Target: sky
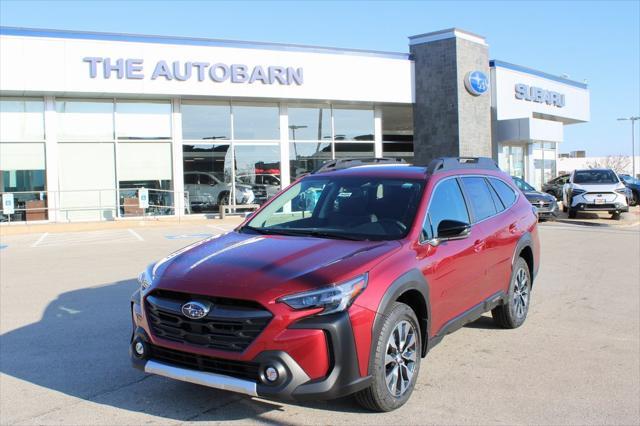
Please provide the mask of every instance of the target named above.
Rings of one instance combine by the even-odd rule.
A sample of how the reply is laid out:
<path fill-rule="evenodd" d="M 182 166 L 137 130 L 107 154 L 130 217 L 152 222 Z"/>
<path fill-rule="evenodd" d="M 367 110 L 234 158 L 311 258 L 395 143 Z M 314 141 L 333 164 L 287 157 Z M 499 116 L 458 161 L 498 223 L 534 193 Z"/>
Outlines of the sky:
<path fill-rule="evenodd" d="M 486 1 L 392 1 L 321 1 L 252 2 L 176 1 L 40 1 L 0 0 L 0 25 L 5 26 L 213 38 L 315 45 L 401 52 L 408 52 L 408 36 L 453 27 L 457 27 L 486 37 L 490 47 L 490 58 L 514 63 L 558 75 L 566 74 L 573 80 L 588 83 L 591 94 L 591 122 L 565 126 L 565 136 L 559 152 L 586 149 L 588 156 L 629 155 L 631 151 L 631 122 L 616 121 L 620 117 L 640 116 L 640 1 L 512 1 L 506 2 Z M 636 155 L 640 154 L 640 120 L 636 124 Z"/>

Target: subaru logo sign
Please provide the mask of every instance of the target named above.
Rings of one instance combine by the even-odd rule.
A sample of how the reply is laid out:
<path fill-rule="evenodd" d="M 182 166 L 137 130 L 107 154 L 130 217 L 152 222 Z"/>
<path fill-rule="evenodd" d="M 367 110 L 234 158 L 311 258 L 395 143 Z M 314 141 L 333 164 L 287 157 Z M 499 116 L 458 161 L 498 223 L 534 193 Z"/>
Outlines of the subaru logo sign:
<path fill-rule="evenodd" d="M 195 301 L 191 301 L 182 305 L 181 311 L 185 317 L 192 319 L 200 319 L 206 316 L 210 310 L 210 305 Z"/>
<path fill-rule="evenodd" d="M 475 96 L 478 96 L 486 93 L 489 87 L 489 80 L 486 74 L 478 70 L 469 72 L 465 76 L 464 81 L 465 87 L 469 93 Z"/>

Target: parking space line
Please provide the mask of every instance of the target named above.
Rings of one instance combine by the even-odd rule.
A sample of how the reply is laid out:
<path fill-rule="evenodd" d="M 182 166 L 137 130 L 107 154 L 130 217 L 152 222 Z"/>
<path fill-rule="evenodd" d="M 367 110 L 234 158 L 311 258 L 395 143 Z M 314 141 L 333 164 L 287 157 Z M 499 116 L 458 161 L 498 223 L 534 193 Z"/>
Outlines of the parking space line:
<path fill-rule="evenodd" d="M 132 229 L 129 228 L 128 230 L 130 234 L 131 234 L 135 237 L 140 241 L 144 241 L 144 240 L 137 232 Z"/>
<path fill-rule="evenodd" d="M 223 228 L 215 225 L 207 224 L 206 226 L 217 230 L 220 231 L 225 232 L 225 233 L 230 231 L 231 229 L 235 228 L 235 226 L 231 228 Z"/>
<path fill-rule="evenodd" d="M 185 234 L 169 235 L 165 235 L 165 238 L 170 240 L 195 238 L 200 239 L 208 238 L 213 236 L 213 234 L 207 233 L 199 233 L 195 234 Z"/>
<path fill-rule="evenodd" d="M 39 238 L 31 247 L 37 247 L 49 234 L 48 232 L 44 232 Z"/>

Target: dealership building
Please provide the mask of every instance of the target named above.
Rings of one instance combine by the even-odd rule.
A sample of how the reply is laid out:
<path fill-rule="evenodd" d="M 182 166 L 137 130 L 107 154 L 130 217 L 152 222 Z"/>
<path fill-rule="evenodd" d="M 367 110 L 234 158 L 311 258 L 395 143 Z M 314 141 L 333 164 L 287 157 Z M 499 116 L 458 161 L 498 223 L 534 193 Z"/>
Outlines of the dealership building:
<path fill-rule="evenodd" d="M 220 203 L 262 203 L 279 189 L 330 159 L 361 157 L 398 157 L 421 165 L 438 156 L 492 156 L 506 172 L 522 177 L 537 187 L 557 174 L 557 159 L 565 125 L 589 121 L 589 91 L 586 84 L 490 58 L 486 38 L 455 28 L 409 37 L 408 53 L 401 53 L 241 41 L 14 28 L 1 27 L 0 36 L 0 191 L 13 201 L 12 209 L 0 214 L 2 222 L 105 220 L 146 215 L 203 214 L 217 210 Z"/>

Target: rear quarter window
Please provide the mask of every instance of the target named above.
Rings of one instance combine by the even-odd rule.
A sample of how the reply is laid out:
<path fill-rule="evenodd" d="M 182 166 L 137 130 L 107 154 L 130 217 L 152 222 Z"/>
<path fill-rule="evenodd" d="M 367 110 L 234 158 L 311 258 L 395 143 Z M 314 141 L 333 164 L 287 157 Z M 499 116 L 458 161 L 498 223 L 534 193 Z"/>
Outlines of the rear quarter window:
<path fill-rule="evenodd" d="M 515 203 L 517 196 L 514 190 L 507 184 L 501 180 L 496 178 L 489 178 L 489 180 L 505 207 L 508 208 Z"/>

